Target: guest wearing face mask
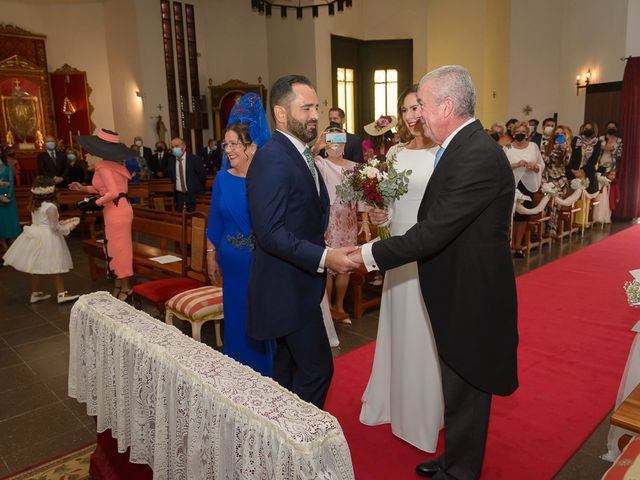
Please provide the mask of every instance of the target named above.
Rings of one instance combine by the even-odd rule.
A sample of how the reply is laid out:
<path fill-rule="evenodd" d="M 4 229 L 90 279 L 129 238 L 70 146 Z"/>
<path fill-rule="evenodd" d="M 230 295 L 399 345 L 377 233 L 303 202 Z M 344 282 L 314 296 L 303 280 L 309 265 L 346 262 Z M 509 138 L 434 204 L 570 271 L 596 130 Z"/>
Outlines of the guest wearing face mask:
<path fill-rule="evenodd" d="M 160 141 L 155 144 L 155 153 L 151 157 L 151 159 L 149 163 L 149 167 L 152 173 L 155 178 L 165 178 L 167 174 L 168 156 L 170 156 L 170 152 L 167 151 L 167 147 L 165 143 Z"/>
<path fill-rule="evenodd" d="M 78 158 L 78 154 L 76 150 L 72 148 L 68 148 L 66 151 L 66 157 L 69 165 L 68 170 L 68 177 L 69 183 L 75 182 L 85 185 L 88 180 L 88 165 L 85 160 Z"/>
<path fill-rule="evenodd" d="M 134 144 L 132 147 L 132 149 L 138 152 L 138 157 L 143 158 L 148 166 L 150 160 L 152 156 L 152 150 L 148 147 L 144 146 L 142 137 L 137 135 L 134 139 Z"/>
<path fill-rule="evenodd" d="M 354 168 L 356 163 L 343 157 L 347 140 L 346 133 L 338 124 L 334 123 L 320 136 L 318 147 L 326 152 L 326 158 L 320 155 L 314 156 L 315 163 L 327 187 L 330 203 L 329 223 L 325 233 L 325 242 L 329 248 L 336 248 L 345 247 L 357 244 L 358 227 L 357 222 L 357 205 L 341 203 L 340 199 L 336 192 L 336 186 L 342 182 L 344 174 Z M 333 296 L 333 290 L 335 285 L 335 300 L 332 304 L 332 308 L 339 314 L 344 314 L 344 300 L 349 283 L 350 273 L 339 273 L 328 269 L 326 289 L 330 303 Z M 350 324 L 352 322 L 348 318 L 341 322 Z"/>
<path fill-rule="evenodd" d="M 504 125 L 498 123 L 494 123 L 490 129 L 491 131 L 490 136 L 502 147 L 509 145 L 512 141 L 511 135 L 506 135 L 505 129 Z"/>
<path fill-rule="evenodd" d="M 567 179 L 571 182 L 574 178 L 578 178 L 584 182 L 588 182 L 586 189 L 589 194 L 596 193 L 599 189 L 599 185 L 596 174 L 598 161 L 601 151 L 601 145 L 598 139 L 597 125 L 593 122 L 587 121 L 580 128 L 578 136 L 574 137 L 572 144 L 572 153 L 570 161 L 567 167 Z M 591 200 L 587 199 L 583 200 L 581 199 L 576 202 L 575 206 L 581 208 L 574 218 L 574 224 L 583 225 L 588 222 L 591 205 Z"/>
<path fill-rule="evenodd" d="M 613 208 L 615 207 L 619 197 L 618 186 L 615 182 L 616 177 L 617 167 L 621 159 L 623 146 L 623 142 L 619 135 L 618 124 L 614 121 L 609 121 L 607 124 L 606 134 L 599 138 L 601 149 L 597 172 L 605 176 L 614 183 L 603 188 L 598 197 L 599 204 L 594 207 L 593 217 L 593 221 L 604 224 L 611 223 L 611 217 Z"/>
<path fill-rule="evenodd" d="M 185 207 L 188 213 L 195 211 L 196 200 L 196 196 L 205 192 L 206 173 L 202 161 L 198 156 L 186 152 L 186 143 L 180 138 L 177 137 L 171 140 L 171 152 L 172 156 L 168 159 L 168 173 L 174 185 L 175 210 L 180 213 Z"/>
<path fill-rule="evenodd" d="M 511 118 L 506 122 L 505 127 L 505 132 L 506 136 L 513 140 L 512 131 L 512 126 L 519 122 L 519 120 L 515 118 Z"/>
<path fill-rule="evenodd" d="M 64 152 L 58 152 L 56 149 L 56 142 L 54 136 L 46 136 L 45 141 L 46 150 L 38 155 L 37 160 L 38 174 L 53 179 L 53 180 L 57 186 L 65 186 L 68 182 L 68 163 Z"/>
<path fill-rule="evenodd" d="M 575 178 L 588 179 L 589 183 L 587 190 L 588 193 L 595 193 L 599 188 L 596 176 L 596 168 L 601 152 L 601 145 L 598 139 L 598 134 L 597 125 L 593 122 L 587 120 L 580 128 L 578 136 L 574 137 L 572 144 L 572 155 L 567 170 L 567 177 L 570 183 Z"/>
<path fill-rule="evenodd" d="M 548 117 L 543 120 L 543 128 L 541 140 L 539 146 L 542 152 L 544 150 L 550 138 L 553 137 L 556 126 L 556 122 L 554 118 Z"/>
<path fill-rule="evenodd" d="M 531 208 L 535 206 L 533 199 L 534 193 L 538 191 L 541 185 L 542 175 L 545 166 L 538 146 L 528 140 L 529 131 L 527 122 L 516 122 L 512 127 L 511 134 L 515 141 L 503 149 L 512 167 L 517 190 L 531 199 L 523 202 L 524 207 Z M 516 213 L 514 217 L 513 230 L 513 246 L 516 257 L 520 258 L 524 256 L 522 243 L 526 230 L 528 215 Z"/>
<path fill-rule="evenodd" d="M 598 172 L 608 177 L 612 180 L 615 178 L 617 167 L 621 159 L 623 147 L 623 143 L 619 131 L 617 122 L 613 121 L 609 121 L 607 124 L 606 134 L 599 138 L 601 149 Z"/>
<path fill-rule="evenodd" d="M 529 127 L 529 141 L 536 144 L 540 147 L 542 136 L 537 130 L 539 123 L 538 119 L 531 119 L 528 121 Z"/>
<path fill-rule="evenodd" d="M 542 178 L 542 183 L 552 183 L 558 192 L 560 197 L 564 198 L 568 194 L 569 187 L 566 175 L 566 169 L 571 157 L 571 150 L 570 146 L 572 139 L 571 130 L 567 127 L 559 125 L 547 142 L 545 148 L 541 151 L 545 166 Z M 557 232 L 558 222 L 561 206 L 554 202 L 549 211 L 549 220 L 546 225 L 546 234 L 552 237 L 557 237 Z"/>
<path fill-rule="evenodd" d="M 218 147 L 217 142 L 213 139 L 209 139 L 207 146 L 201 151 L 199 156 L 202 158 L 205 169 L 208 174 L 214 174 L 220 170 L 222 159 L 222 150 Z"/>

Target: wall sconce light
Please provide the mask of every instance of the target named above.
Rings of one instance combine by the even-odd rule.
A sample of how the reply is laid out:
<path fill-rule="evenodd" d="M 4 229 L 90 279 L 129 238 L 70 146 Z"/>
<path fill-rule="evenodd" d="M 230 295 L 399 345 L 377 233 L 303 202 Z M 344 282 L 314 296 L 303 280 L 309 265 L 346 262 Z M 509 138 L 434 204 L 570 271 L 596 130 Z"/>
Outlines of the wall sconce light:
<path fill-rule="evenodd" d="M 576 95 L 579 95 L 579 91 L 581 88 L 585 88 L 589 86 L 592 73 L 591 75 L 590 67 L 585 74 L 584 77 L 584 84 L 581 84 L 581 78 L 582 78 L 579 74 L 576 78 Z"/>

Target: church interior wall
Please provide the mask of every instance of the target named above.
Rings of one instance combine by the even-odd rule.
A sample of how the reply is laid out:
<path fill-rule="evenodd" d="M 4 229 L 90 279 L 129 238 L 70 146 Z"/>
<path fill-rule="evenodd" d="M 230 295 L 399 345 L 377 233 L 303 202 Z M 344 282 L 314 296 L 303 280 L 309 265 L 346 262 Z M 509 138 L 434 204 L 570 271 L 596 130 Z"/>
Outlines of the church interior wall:
<path fill-rule="evenodd" d="M 512 116 L 522 118 L 524 105 L 533 107 L 530 117 L 543 118 L 557 111 L 561 121 L 575 127 L 581 123 L 584 109 L 584 91 L 575 96 L 575 77 L 591 67 L 593 83 L 621 81 L 624 68 L 621 56 L 640 54 L 640 32 L 635 26 L 640 16 L 640 0 L 536 0 L 458 0 L 454 9 L 448 0 L 406 0 L 391 7 L 383 0 L 354 1 L 354 6 L 329 18 L 325 8 L 315 20 L 306 9 L 303 21 L 297 20 L 292 9 L 284 20 L 276 9 L 270 19 L 251 10 L 249 2 L 232 0 L 193 0 L 196 10 L 200 82 L 200 94 L 207 94 L 208 79 L 217 85 L 233 78 L 255 84 L 260 77 L 267 88 L 279 75 L 295 72 L 305 74 L 317 85 L 323 122 L 333 101 L 330 36 L 334 34 L 367 40 L 413 38 L 415 82 L 427 71 L 444 64 L 460 63 L 470 70 L 478 91 L 477 116 L 487 125 L 497 120 L 503 121 Z M 151 144 L 155 139 L 155 120 L 159 106 L 168 127 L 165 73 L 159 8 L 157 0 L 118 0 L 32 3 L 1 0 L 2 21 L 47 36 L 47 54 L 51 72 L 66 63 L 85 72 L 92 90 L 93 120 L 97 126 L 111 126 L 123 132 L 126 143 L 139 133 Z"/>
<path fill-rule="evenodd" d="M 626 45 L 625 56 L 640 56 L 640 28 L 638 28 L 638 24 L 640 17 L 640 0 L 628 0 L 627 24 L 626 33 Z"/>
<path fill-rule="evenodd" d="M 576 96 L 576 76 L 585 73 L 589 67 L 592 73 L 591 83 L 621 82 L 625 63 L 620 61 L 626 50 L 629 4 L 627 0 L 604 1 L 600 0 L 564 0 L 560 2 L 549 0 L 530 2 L 523 0 L 513 0 L 512 5 L 510 42 L 512 50 L 509 69 L 511 75 L 508 117 L 523 117 L 522 107 L 529 104 L 533 109 L 530 116 L 540 120 L 557 112 L 560 123 L 576 128 L 582 123 L 584 116 L 584 89 Z M 640 17 L 636 12 L 635 25 Z"/>

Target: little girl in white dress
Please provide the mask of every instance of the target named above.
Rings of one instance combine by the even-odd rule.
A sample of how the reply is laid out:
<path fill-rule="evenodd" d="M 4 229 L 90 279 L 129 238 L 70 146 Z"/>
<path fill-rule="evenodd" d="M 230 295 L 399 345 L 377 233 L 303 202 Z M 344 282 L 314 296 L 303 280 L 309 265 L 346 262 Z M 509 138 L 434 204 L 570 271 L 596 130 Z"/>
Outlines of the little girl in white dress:
<path fill-rule="evenodd" d="M 32 217 L 32 225 L 24 227 L 23 231 L 6 252 L 4 256 L 4 264 L 11 266 L 19 271 L 31 274 L 32 284 L 30 303 L 34 303 L 45 300 L 52 296 L 40 291 L 40 283 L 41 275 L 52 275 L 54 286 L 57 292 L 57 303 L 63 303 L 77 299 L 80 295 L 69 295 L 64 288 L 64 283 L 61 274 L 67 272 L 73 268 L 70 252 L 64 238 L 78 225 L 80 219 L 76 218 L 60 222 L 56 203 L 55 182 L 47 177 L 39 176 L 35 180 L 31 190 L 30 208 Z"/>

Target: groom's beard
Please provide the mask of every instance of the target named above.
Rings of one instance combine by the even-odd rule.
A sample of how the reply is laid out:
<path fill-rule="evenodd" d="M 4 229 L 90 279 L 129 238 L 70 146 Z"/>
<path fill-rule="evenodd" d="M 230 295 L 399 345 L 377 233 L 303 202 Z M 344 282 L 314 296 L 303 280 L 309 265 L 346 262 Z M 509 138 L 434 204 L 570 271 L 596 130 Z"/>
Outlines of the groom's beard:
<path fill-rule="evenodd" d="M 316 139 L 317 134 L 317 121 L 313 120 L 303 123 L 299 121 L 292 117 L 287 117 L 287 127 L 290 132 L 296 137 L 306 144 Z"/>

